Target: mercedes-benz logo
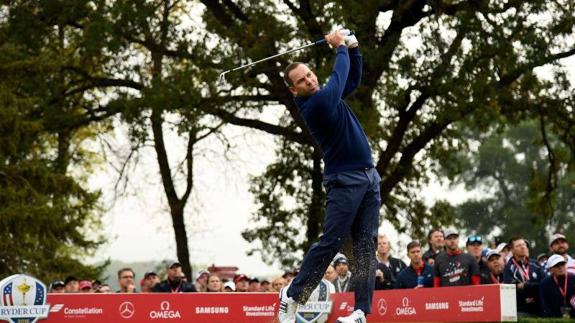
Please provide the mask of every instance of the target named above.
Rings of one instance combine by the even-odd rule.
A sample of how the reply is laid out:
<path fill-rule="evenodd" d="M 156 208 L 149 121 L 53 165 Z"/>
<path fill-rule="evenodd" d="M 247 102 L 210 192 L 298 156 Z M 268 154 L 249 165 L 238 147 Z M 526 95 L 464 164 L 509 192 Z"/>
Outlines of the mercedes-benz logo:
<path fill-rule="evenodd" d="M 135 311 L 134 305 L 130 302 L 123 302 L 119 307 L 120 316 L 125 319 L 129 319 L 130 318 L 134 315 Z"/>
<path fill-rule="evenodd" d="M 379 300 L 377 304 L 378 312 L 379 314 L 383 316 L 386 312 L 387 310 L 387 305 L 386 300 L 382 298 L 382 299 Z"/>

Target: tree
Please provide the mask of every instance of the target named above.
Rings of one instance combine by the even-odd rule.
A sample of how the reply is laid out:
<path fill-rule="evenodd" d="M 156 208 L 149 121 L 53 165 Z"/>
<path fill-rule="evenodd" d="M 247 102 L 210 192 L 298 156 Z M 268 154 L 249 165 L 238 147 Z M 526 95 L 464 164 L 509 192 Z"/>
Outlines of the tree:
<path fill-rule="evenodd" d="M 544 80 L 533 72 L 536 67 L 548 65 L 564 72 L 559 60 L 575 54 L 570 1 L 392 1 L 263 1 L 249 3 L 222 1 L 202 1 L 206 9 L 204 17 L 208 31 L 219 36 L 210 56 L 224 69 L 320 38 L 337 24 L 355 30 L 360 42 L 365 62 L 363 85 L 349 101 L 370 138 L 377 158 L 376 167 L 382 177 L 383 215 L 401 231 L 408 231 L 421 238 L 431 220 L 441 224 L 450 223 L 454 216 L 445 200 L 428 207 L 417 191 L 427 183 L 437 164 L 449 158 L 452 152 L 467 148 L 459 128 L 486 129 L 489 125 L 544 116 L 546 125 L 566 130 L 568 140 L 573 141 L 571 100 L 557 106 L 533 110 L 530 98 L 534 93 L 551 101 L 562 101 L 564 93 L 550 91 L 538 93 Z M 321 221 L 321 192 L 319 160 L 320 152 L 307 132 L 281 77 L 281 67 L 287 65 L 288 57 L 282 57 L 273 63 L 262 63 L 250 69 L 228 74 L 229 91 L 219 91 L 227 99 L 220 109 L 237 109 L 238 93 L 250 97 L 250 101 L 270 104 L 278 102 L 286 107 L 286 115 L 276 124 L 261 122 L 259 118 L 248 119 L 237 115 L 254 111 L 248 105 L 233 115 L 222 111 L 214 112 L 230 123 L 259 129 L 283 137 L 278 141 L 288 140 L 300 153 L 302 168 L 294 169 L 291 150 L 281 150 L 277 162 L 259 179 L 254 181 L 254 189 L 269 194 L 258 194 L 261 209 L 254 219 L 257 224 L 243 234 L 250 242 L 262 241 L 253 249 L 266 255 L 267 260 L 284 258 L 317 238 L 318 221 L 311 225 L 304 220 Z M 291 59 L 309 62 L 321 78 L 329 73 L 331 58 L 329 49 L 317 47 Z M 297 231 L 308 230 L 303 243 L 297 243 L 302 235 L 286 233 L 280 241 L 269 238 L 279 224 L 297 226 Z M 306 207 L 287 210 L 277 198 L 286 193 L 292 197 L 307 195 Z M 565 78 L 550 82 L 548 88 L 572 88 Z M 279 187 L 283 182 L 287 185 L 282 193 Z"/>
<path fill-rule="evenodd" d="M 462 182 L 469 190 L 479 190 L 482 197 L 466 201 L 457 207 L 456 212 L 462 227 L 469 231 L 501 241 L 507 241 L 515 235 L 521 235 L 531 241 L 531 247 L 537 252 L 547 252 L 550 234 L 561 232 L 567 235 L 571 241 L 575 238 L 572 232 L 575 227 L 574 215 L 575 211 L 571 202 L 575 196 L 573 166 L 575 161 L 570 150 L 559 137 L 540 128 L 542 124 L 537 120 L 530 120 L 511 126 L 503 126 L 501 131 L 486 134 L 475 133 L 469 138 L 479 144 L 477 151 L 459 153 L 459 163 L 465 166 L 463 172 L 458 175 L 455 183 Z M 552 152 L 554 160 L 550 170 L 547 148 Z M 549 177 L 555 178 L 549 183 Z"/>
<path fill-rule="evenodd" d="M 66 18 L 62 12 L 49 12 L 50 6 L 40 8 L 33 3 L 21 2 L 6 6 L 1 6 L 0 35 L 0 116 L 0 220 L 2 240 L 0 244 L 0 277 L 20 272 L 31 274 L 45 281 L 71 274 L 87 278 L 99 278 L 106 264 L 100 266 L 84 265 L 81 258 L 91 254 L 103 242 L 98 234 L 100 209 L 98 204 L 99 192 L 92 192 L 86 189 L 85 177 L 71 175 L 70 167 L 79 171 L 87 169 L 96 161 L 93 155 L 81 147 L 83 141 L 92 137 L 96 127 L 88 128 L 81 127 L 95 116 L 88 114 L 92 104 L 80 94 L 64 98 L 61 94 L 67 82 L 65 73 L 61 73 L 64 62 L 80 58 L 63 45 L 64 39 L 69 40 L 64 24 L 56 18 Z"/>
<path fill-rule="evenodd" d="M 105 1 L 85 2 L 84 6 L 87 10 L 87 19 L 73 22 L 81 32 L 84 50 L 90 50 L 92 55 L 99 59 L 99 70 L 86 69 L 83 64 L 72 64 L 66 67 L 74 72 L 75 82 L 67 88 L 67 95 L 84 91 L 92 92 L 103 110 L 110 115 L 118 115 L 130 128 L 132 149 L 137 150 L 151 143 L 156 154 L 161 182 L 167 199 L 175 237 L 177 256 L 187 277 L 192 277 L 187 233 L 185 219 L 185 210 L 194 187 L 194 161 L 196 157 L 195 146 L 202 140 L 218 133 L 222 122 L 198 112 L 197 104 L 208 109 L 218 102 L 200 97 L 202 89 L 197 87 L 202 77 L 202 71 L 198 69 L 206 59 L 203 55 L 203 41 L 191 37 L 187 30 L 182 29 L 182 20 L 190 9 L 187 2 L 166 0 L 147 1 L 139 0 L 126 2 L 109 2 Z M 169 155 L 164 134 L 168 130 L 174 130 L 186 140 L 185 153 L 181 162 L 169 162 L 179 157 Z M 119 176 L 130 176 L 122 172 Z"/>

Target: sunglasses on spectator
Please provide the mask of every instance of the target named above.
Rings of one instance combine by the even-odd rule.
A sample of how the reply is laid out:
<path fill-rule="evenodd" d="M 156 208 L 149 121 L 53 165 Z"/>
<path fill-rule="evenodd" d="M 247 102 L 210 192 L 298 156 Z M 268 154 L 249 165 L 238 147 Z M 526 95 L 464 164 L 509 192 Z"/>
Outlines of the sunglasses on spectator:
<path fill-rule="evenodd" d="M 470 236 L 467 241 L 468 245 L 469 244 L 477 242 L 482 243 L 482 238 L 479 236 Z"/>

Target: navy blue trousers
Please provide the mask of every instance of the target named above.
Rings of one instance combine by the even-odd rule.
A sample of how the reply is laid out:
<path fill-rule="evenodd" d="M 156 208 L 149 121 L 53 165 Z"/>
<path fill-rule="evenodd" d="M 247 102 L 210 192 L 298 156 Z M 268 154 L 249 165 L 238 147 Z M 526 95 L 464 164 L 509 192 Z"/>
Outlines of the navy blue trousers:
<path fill-rule="evenodd" d="M 299 303 L 305 303 L 322 278 L 325 271 L 341 247 L 347 236 L 351 235 L 353 257 L 352 270 L 352 283 L 355 288 L 355 310 L 360 309 L 365 313 L 371 313 L 371 307 L 373 292 L 375 285 L 375 273 L 377 262 L 375 255 L 376 250 L 375 243 L 377 236 L 379 224 L 379 211 L 381 203 L 379 184 L 381 179 L 374 167 L 369 169 L 341 172 L 325 176 L 323 184 L 326 190 L 326 208 L 323 234 L 318 242 L 314 243 L 304 258 L 299 272 L 290 285 L 287 294 Z"/>

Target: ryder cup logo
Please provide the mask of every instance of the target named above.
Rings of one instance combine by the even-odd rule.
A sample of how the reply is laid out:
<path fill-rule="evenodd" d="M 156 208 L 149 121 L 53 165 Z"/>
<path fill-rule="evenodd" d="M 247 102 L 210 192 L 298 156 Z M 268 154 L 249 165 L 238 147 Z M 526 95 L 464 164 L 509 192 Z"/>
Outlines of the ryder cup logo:
<path fill-rule="evenodd" d="M 328 281 L 322 280 L 317 287 L 311 294 L 305 305 L 298 305 L 296 315 L 296 323 L 313 323 L 311 322 L 323 323 L 327 321 L 327 318 L 332 309 L 332 301 L 330 301 L 331 295 L 335 291 L 335 287 Z"/>
<path fill-rule="evenodd" d="M 0 320 L 16 323 L 33 323 L 40 319 L 48 318 L 49 307 L 46 303 L 46 288 L 44 284 L 35 278 L 25 275 L 18 274 L 6 278 L 0 282 L 0 291 L 2 294 L 0 301 Z"/>

